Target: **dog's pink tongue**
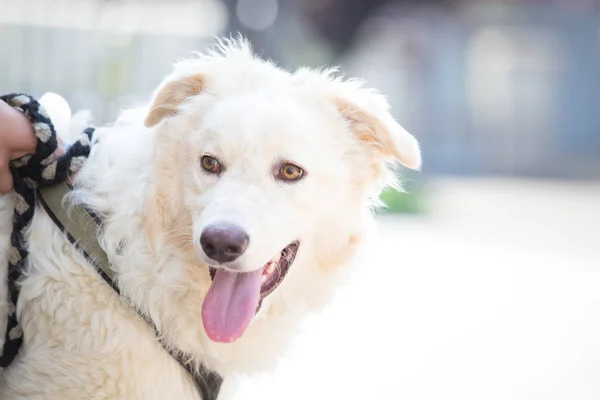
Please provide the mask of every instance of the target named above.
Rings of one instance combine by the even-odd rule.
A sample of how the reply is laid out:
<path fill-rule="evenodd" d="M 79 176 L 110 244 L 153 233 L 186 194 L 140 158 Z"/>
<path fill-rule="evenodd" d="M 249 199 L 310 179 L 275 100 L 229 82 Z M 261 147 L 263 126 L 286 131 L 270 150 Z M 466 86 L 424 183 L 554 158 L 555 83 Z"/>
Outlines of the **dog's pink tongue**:
<path fill-rule="evenodd" d="M 202 317 L 205 330 L 209 338 L 216 342 L 230 343 L 238 339 L 245 331 L 256 312 L 259 300 L 262 276 L 262 270 L 244 273 L 236 273 L 227 271 L 219 268 L 216 273 L 211 287 L 202 305 Z"/>

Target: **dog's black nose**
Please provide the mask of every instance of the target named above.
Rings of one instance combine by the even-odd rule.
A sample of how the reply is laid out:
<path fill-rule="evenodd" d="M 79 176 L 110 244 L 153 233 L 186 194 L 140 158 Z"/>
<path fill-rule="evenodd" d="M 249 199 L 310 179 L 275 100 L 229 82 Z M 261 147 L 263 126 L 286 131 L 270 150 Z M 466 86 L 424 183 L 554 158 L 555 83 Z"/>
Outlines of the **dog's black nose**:
<path fill-rule="evenodd" d="M 243 254 L 247 247 L 249 242 L 249 238 L 245 231 L 240 227 L 233 223 L 220 223 L 212 224 L 204 228 L 201 234 L 200 243 L 206 255 L 217 262 L 222 263 L 233 261 Z"/>

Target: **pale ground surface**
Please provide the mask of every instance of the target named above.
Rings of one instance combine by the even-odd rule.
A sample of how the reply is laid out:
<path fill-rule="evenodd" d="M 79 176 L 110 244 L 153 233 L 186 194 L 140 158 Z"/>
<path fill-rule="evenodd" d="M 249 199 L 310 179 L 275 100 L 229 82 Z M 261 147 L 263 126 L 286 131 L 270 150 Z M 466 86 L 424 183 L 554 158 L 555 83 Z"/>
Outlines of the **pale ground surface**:
<path fill-rule="evenodd" d="M 310 323 L 297 348 L 274 375 L 245 380 L 234 399 L 291 399 L 524 400 L 600 400 L 600 184 L 517 181 L 444 181 L 434 184 L 430 215 L 426 217 L 380 217 L 380 239 L 370 263 L 361 270 L 354 285 L 342 292 L 333 306 Z"/>

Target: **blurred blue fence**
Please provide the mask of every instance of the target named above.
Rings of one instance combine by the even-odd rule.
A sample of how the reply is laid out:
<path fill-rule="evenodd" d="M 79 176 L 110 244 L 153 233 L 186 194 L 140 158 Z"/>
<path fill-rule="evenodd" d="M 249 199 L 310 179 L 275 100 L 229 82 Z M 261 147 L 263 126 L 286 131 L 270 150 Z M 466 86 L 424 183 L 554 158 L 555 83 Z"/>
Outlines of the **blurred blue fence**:
<path fill-rule="evenodd" d="M 494 174 L 557 177 L 579 179 L 600 178 L 600 14 L 595 2 L 524 2 L 507 5 L 503 2 L 463 2 L 451 9 L 430 3 L 388 1 L 370 11 L 357 26 L 345 51 L 335 52 L 335 44 L 321 36 L 304 9 L 310 2 L 275 0 L 209 0 L 160 2 L 156 1 L 48 0 L 0 0 L 0 91 L 23 91 L 38 95 L 51 90 L 64 95 L 75 109 L 90 108 L 100 124 L 112 120 L 120 108 L 146 99 L 176 58 L 186 56 L 190 50 L 201 50 L 217 35 L 239 30 L 250 36 L 257 50 L 292 69 L 302 64 L 341 63 L 350 74 L 361 76 L 388 94 L 397 118 L 422 142 L 425 160 L 424 174 Z M 333 13 L 330 18 L 345 18 Z"/>

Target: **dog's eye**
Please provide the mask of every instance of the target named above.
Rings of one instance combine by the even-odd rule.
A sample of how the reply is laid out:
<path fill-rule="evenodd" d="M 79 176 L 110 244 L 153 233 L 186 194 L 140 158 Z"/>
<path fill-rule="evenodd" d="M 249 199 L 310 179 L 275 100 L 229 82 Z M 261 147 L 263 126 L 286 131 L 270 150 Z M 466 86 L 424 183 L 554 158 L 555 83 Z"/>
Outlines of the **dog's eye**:
<path fill-rule="evenodd" d="M 204 155 L 201 159 L 201 165 L 204 170 L 210 173 L 217 174 L 221 172 L 221 166 L 217 159 L 213 157 L 208 155 Z"/>
<path fill-rule="evenodd" d="M 302 177 L 304 173 L 303 169 L 296 165 L 289 163 L 283 163 L 280 168 L 277 175 L 277 178 L 284 181 L 297 181 Z"/>

